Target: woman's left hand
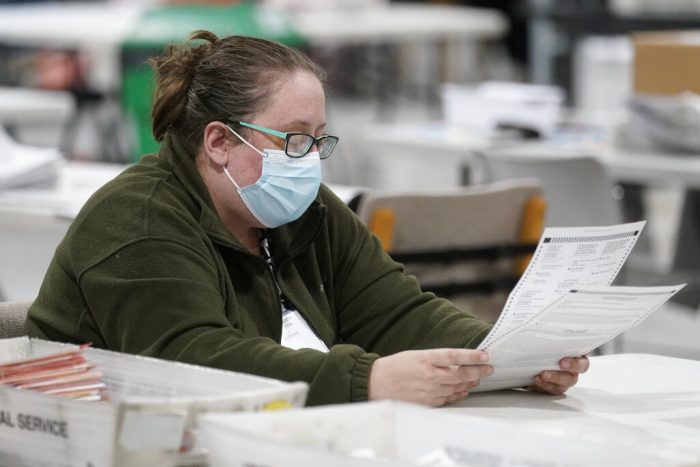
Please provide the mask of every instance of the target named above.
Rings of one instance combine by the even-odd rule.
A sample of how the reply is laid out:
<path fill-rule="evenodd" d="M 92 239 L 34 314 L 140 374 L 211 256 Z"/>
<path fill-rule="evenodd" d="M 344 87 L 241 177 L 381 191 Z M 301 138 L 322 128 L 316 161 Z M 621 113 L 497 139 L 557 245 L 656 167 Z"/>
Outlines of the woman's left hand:
<path fill-rule="evenodd" d="M 573 358 L 569 357 L 561 359 L 559 363 L 561 370 L 557 371 L 547 370 L 537 375 L 534 379 L 534 383 L 528 387 L 531 390 L 547 394 L 556 395 L 562 394 L 577 383 L 579 374 L 585 373 L 588 369 L 591 361 L 585 356 Z"/>

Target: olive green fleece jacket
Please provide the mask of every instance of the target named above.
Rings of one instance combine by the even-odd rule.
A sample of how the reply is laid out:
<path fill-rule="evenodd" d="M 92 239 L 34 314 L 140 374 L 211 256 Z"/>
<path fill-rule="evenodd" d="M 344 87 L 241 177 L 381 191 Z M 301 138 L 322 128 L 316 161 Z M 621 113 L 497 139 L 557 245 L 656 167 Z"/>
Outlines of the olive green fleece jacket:
<path fill-rule="evenodd" d="M 377 357 L 405 350 L 444 347 L 474 347 L 487 335 L 490 325 L 421 289 L 414 278 L 403 274 L 402 267 L 383 252 L 380 243 L 339 199 L 322 185 L 317 198 L 299 220 L 270 231 L 275 251 L 276 275 L 282 291 L 330 349 L 327 354 L 312 349 L 292 350 L 281 346 L 281 308 L 271 272 L 262 258 L 252 254 L 230 234 L 220 219 L 192 158 L 171 137 L 167 137 L 160 154 L 147 156 L 99 190 L 85 205 L 55 252 L 37 299 L 29 310 L 26 333 L 46 339 L 78 343 L 90 341 L 97 347 L 249 373 L 290 381 L 306 381 L 310 386 L 308 401 L 309 405 L 367 400 L 370 368 Z"/>

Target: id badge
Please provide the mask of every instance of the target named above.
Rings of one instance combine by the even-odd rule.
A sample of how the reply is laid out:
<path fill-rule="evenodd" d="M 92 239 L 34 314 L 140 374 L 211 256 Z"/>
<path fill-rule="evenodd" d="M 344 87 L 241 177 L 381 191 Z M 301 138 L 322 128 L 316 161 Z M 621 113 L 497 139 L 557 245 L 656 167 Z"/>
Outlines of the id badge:
<path fill-rule="evenodd" d="M 324 352 L 329 352 L 328 347 L 320 340 L 297 310 L 290 310 L 288 309 L 283 312 L 282 320 L 283 318 L 282 335 L 281 344 L 288 348 L 296 350 L 304 348 L 314 349 Z"/>

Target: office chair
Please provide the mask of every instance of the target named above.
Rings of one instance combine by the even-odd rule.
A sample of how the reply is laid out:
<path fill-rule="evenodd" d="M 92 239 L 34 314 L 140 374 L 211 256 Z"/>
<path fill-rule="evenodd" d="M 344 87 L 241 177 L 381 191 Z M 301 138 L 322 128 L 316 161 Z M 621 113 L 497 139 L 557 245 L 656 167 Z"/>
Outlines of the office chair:
<path fill-rule="evenodd" d="M 357 214 L 379 238 L 387 252 L 398 262 L 403 264 L 407 273 L 416 276 L 423 289 L 449 299 L 459 307 L 473 312 L 483 319 L 493 322 L 497 319 L 508 295 L 524 270 L 542 232 L 545 207 L 540 186 L 534 180 L 519 180 L 438 192 L 369 192 L 361 199 Z"/>
<path fill-rule="evenodd" d="M 614 185 L 600 162 L 592 156 L 579 156 L 573 157 L 565 154 L 549 156 L 531 155 L 519 152 L 515 148 L 500 151 L 496 150 L 476 153 L 474 173 L 478 174 L 477 182 L 485 183 L 516 178 L 530 177 L 538 180 L 543 190 L 548 206 L 546 221 L 548 227 L 570 227 L 579 226 L 610 225 L 624 222 L 619 200 L 614 197 Z"/>
<path fill-rule="evenodd" d="M 28 309 L 32 302 L 0 302 L 0 338 L 4 338 L 19 337 L 25 335 L 24 330 L 24 326 L 26 319 Z"/>

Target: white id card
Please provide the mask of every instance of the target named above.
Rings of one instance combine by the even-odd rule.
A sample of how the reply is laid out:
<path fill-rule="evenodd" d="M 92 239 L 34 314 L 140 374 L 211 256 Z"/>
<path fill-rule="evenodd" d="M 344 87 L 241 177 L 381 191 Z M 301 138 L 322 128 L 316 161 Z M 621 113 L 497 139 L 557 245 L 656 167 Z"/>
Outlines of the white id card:
<path fill-rule="evenodd" d="M 296 350 L 304 348 L 309 348 L 325 352 L 329 351 L 328 347 L 320 340 L 302 317 L 297 310 L 290 310 L 288 309 L 283 312 L 283 320 L 281 344 L 286 347 Z"/>

